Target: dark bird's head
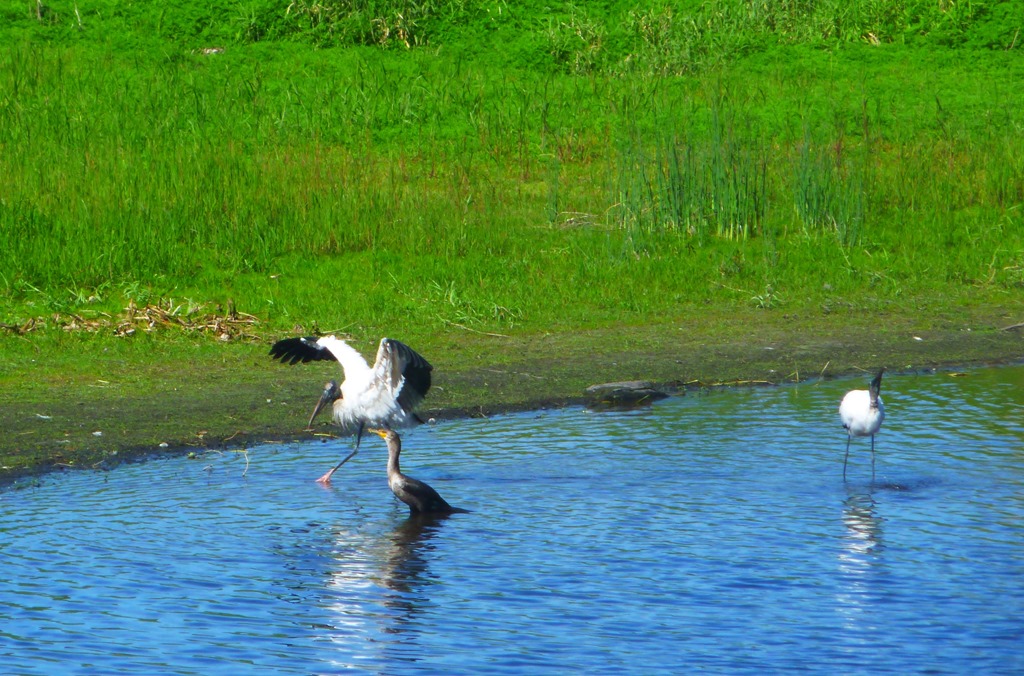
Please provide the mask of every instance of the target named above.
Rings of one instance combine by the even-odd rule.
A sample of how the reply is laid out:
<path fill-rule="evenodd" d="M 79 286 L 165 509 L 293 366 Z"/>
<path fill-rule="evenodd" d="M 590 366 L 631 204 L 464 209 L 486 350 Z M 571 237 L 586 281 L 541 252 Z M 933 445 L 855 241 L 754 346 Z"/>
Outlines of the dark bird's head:
<path fill-rule="evenodd" d="M 370 431 L 384 439 L 387 444 L 389 452 L 389 455 L 393 455 L 397 459 L 399 454 L 401 453 L 401 439 L 397 433 L 390 429 L 371 429 Z"/>
<path fill-rule="evenodd" d="M 325 386 L 321 396 L 308 422 L 307 427 L 311 428 L 314 420 L 321 410 L 339 400 L 342 396 L 338 383 L 334 380 L 330 380 Z"/>
<path fill-rule="evenodd" d="M 395 431 L 388 429 L 382 429 L 375 428 L 368 430 L 371 432 L 379 436 L 386 441 L 390 441 L 394 442 L 399 440 L 399 436 Z"/>

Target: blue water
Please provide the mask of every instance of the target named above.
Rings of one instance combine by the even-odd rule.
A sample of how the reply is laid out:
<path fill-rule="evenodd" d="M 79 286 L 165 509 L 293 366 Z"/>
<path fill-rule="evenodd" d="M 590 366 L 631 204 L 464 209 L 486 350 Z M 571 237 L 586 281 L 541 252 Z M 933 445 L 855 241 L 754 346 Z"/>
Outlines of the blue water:
<path fill-rule="evenodd" d="M 824 673 L 1024 673 L 1024 369 L 1015 367 L 918 376 L 887 375 L 882 387 L 888 418 L 876 441 L 877 477 L 872 484 L 868 440 L 854 440 L 847 484 L 841 478 L 845 437 L 835 409 L 843 393 L 870 378 L 688 394 L 633 412 L 589 412 L 581 408 L 446 422 L 406 432 L 402 467 L 472 513 L 412 521 L 386 488 L 384 443 L 373 436 L 327 490 L 312 481 L 348 450 L 350 439 L 304 445 L 270 445 L 190 459 L 162 459 L 109 471 L 56 474 L 0 494 L 0 662 L 3 673 L 334 674 L 353 670 L 387 674 L 772 672 L 787 669 Z"/>

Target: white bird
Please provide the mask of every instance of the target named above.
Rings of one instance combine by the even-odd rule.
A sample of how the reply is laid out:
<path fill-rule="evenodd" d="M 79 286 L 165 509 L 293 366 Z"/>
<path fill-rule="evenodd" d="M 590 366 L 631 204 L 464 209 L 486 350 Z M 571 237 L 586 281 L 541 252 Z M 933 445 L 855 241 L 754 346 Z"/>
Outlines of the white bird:
<path fill-rule="evenodd" d="M 845 395 L 839 406 L 839 413 L 843 427 L 848 431 L 848 439 L 844 461 L 843 479 L 846 480 L 846 469 L 851 439 L 855 436 L 871 436 L 872 466 L 872 482 L 875 475 L 874 442 L 874 436 L 880 429 L 885 417 L 883 402 L 879 395 L 881 381 L 884 371 L 883 367 L 871 382 L 868 390 L 852 390 Z"/>
<path fill-rule="evenodd" d="M 294 364 L 318 360 L 335 360 L 341 364 L 345 377 L 340 387 L 334 379 L 328 382 L 309 420 L 309 427 L 317 415 L 328 403 L 332 404 L 334 421 L 344 428 L 357 426 L 355 449 L 350 454 L 317 481 L 328 484 L 334 472 L 358 452 L 360 440 L 365 426 L 390 429 L 424 422 L 414 413 L 415 407 L 423 400 L 431 385 L 432 366 L 419 354 L 403 343 L 387 338 L 381 339 L 374 366 L 370 367 L 362 356 L 344 341 L 332 335 L 320 337 L 290 338 L 278 341 L 271 348 L 270 355 L 284 363 Z"/>

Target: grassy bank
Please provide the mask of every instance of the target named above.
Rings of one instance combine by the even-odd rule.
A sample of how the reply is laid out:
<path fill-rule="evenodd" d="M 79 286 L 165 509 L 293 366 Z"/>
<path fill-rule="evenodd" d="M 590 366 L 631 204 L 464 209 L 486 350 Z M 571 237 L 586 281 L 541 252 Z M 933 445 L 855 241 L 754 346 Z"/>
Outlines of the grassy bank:
<path fill-rule="evenodd" d="M 445 69 L 432 56 L 402 55 L 400 71 L 355 55 L 318 52 L 301 57 L 331 70 L 329 76 L 288 78 L 291 62 L 259 64 L 247 53 L 128 68 L 90 61 L 88 52 L 23 48 L 9 52 L 0 77 L 11 98 L 0 166 L 0 264 L 4 314 L 18 322 L 53 311 L 117 311 L 130 299 L 184 298 L 235 305 L 281 328 L 316 318 L 323 325 L 383 329 L 401 314 L 441 329 L 454 322 L 487 331 L 544 330 L 637 318 L 694 303 L 876 307 L 907 298 L 997 301 L 1023 284 L 1024 95 L 1001 82 L 1024 79 L 1018 54 L 986 54 L 994 75 L 980 78 L 957 58 L 919 64 L 912 53 L 886 55 L 868 48 L 842 69 L 821 53 L 795 75 L 790 63 L 758 63 L 701 79 L 620 79 Z M 260 72 L 280 87 L 251 84 Z"/>
<path fill-rule="evenodd" d="M 111 434 L 56 445 L 20 423 L 44 403 L 61 402 L 70 425 L 121 421 L 123 447 L 167 443 L 291 429 L 294 415 L 248 417 L 218 399 L 255 402 L 303 397 L 311 376 L 274 370 L 262 356 L 270 339 L 295 332 L 346 331 L 366 348 L 385 333 L 416 345 L 455 382 L 436 393 L 436 408 L 490 408 L 572 397 L 593 378 L 649 377 L 664 381 L 754 379 L 766 373 L 866 365 L 879 324 L 896 332 L 886 354 L 914 364 L 1013 358 L 1013 333 L 995 330 L 1021 320 L 1024 268 L 1024 89 L 1020 11 L 1013 2 L 906 2 L 880 12 L 881 4 L 717 2 L 659 2 L 638 9 L 625 3 L 312 3 L 180 4 L 176 9 L 115 3 L 4 3 L 0 70 L 0 406 L 15 435 L 4 464 L 13 468 L 73 447 L 104 452 Z M 754 360 L 764 326 L 782 343 L 814 345 L 800 362 Z M 487 371 L 532 373 L 549 363 L 550 377 L 497 388 Z M 902 350 L 900 341 L 923 325 L 945 338 Z M 166 421 L 142 435 L 131 419 Z M 995 342 L 959 340 L 966 328 Z"/>

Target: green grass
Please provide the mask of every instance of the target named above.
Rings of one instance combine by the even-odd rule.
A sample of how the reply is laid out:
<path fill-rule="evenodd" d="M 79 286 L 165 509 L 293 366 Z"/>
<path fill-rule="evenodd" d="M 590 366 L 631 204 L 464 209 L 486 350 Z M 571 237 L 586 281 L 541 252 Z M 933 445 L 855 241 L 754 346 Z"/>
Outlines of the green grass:
<path fill-rule="evenodd" d="M 863 308 L 908 297 L 981 296 L 992 299 L 1021 288 L 1024 173 L 1024 94 L 1002 83 L 1024 74 L 1016 53 L 980 52 L 969 67 L 954 59 L 920 70 L 916 53 L 857 46 L 848 65 L 827 54 L 793 50 L 811 63 L 795 66 L 777 53 L 695 78 L 580 76 L 470 67 L 431 52 L 300 51 L 265 63 L 244 47 L 226 54 L 153 61 L 85 49 L 21 45 L 0 54 L 0 142 L 0 298 L 14 319 L 49 309 L 116 310 L 133 294 L 236 304 L 279 328 L 314 319 L 322 325 L 385 328 L 399 315 L 442 328 L 452 322 L 488 331 L 596 324 L 704 303 L 746 303 L 770 286 L 788 302 L 817 308 L 838 295 Z M 992 76 L 973 75 L 980 63 Z"/>
<path fill-rule="evenodd" d="M 124 363 L 140 367 L 149 353 L 121 343 L 147 345 L 172 331 L 117 337 L 112 330 L 127 304 L 191 308 L 197 314 L 233 307 L 259 320 L 249 333 L 258 341 L 297 331 L 343 331 L 367 342 L 385 333 L 436 347 L 490 334 L 515 340 L 738 314 L 750 319 L 777 311 L 835 322 L 871 314 L 918 317 L 975 310 L 989 317 L 1020 310 L 1024 284 L 1024 113 L 1022 16 L 1015 2 L 732 1 L 631 3 L 377 2 L 215 3 L 15 2 L 0 2 L 0 324 L 0 349 L 17 388 L 25 343 L 78 350 L 58 337 L 73 327 L 96 327 L 87 352 L 129 350 Z M 181 350 L 204 355 L 188 338 Z"/>

